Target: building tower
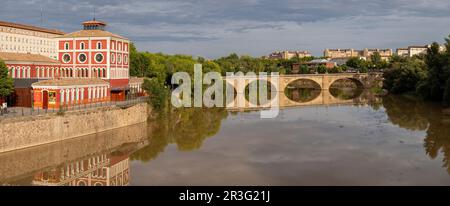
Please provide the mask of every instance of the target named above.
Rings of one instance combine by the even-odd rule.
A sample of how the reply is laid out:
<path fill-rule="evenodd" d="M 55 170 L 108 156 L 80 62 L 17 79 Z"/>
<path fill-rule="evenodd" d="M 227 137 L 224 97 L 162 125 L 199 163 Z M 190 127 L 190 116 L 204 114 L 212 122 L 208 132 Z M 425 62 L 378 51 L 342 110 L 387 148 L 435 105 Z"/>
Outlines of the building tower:
<path fill-rule="evenodd" d="M 129 86 L 129 45 L 130 41 L 126 38 L 112 33 L 105 30 L 107 25 L 105 22 L 99 21 L 95 20 L 83 22 L 83 30 L 78 31 L 57 37 L 58 43 L 58 57 L 61 62 L 61 66 L 64 72 L 60 76 L 63 78 L 100 78 L 110 83 L 111 95 L 111 100 L 124 100 L 126 92 Z"/>

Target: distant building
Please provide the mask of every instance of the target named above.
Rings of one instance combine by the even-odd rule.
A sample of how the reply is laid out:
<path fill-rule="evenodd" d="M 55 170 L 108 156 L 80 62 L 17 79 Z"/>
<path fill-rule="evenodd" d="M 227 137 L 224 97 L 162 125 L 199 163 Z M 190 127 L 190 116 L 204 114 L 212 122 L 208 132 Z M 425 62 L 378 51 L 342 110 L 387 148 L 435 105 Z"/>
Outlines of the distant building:
<path fill-rule="evenodd" d="M 429 47 L 429 45 L 426 45 L 422 46 L 409 46 L 408 49 L 408 56 L 411 57 L 415 56 L 416 55 L 426 54 Z"/>
<path fill-rule="evenodd" d="M 366 48 L 362 50 L 348 49 L 326 49 L 324 52 L 324 57 L 334 60 L 335 59 L 343 59 L 344 61 L 354 57 L 358 57 L 362 59 L 370 59 L 370 58 L 375 52 L 379 53 L 382 59 L 387 61 L 393 54 L 393 53 L 392 49 L 370 49 Z"/>
<path fill-rule="evenodd" d="M 342 58 L 340 59 L 347 58 L 357 57 L 361 56 L 362 52 L 363 51 L 351 49 L 326 49 L 324 52 L 324 57 L 333 59 L 337 59 Z"/>
<path fill-rule="evenodd" d="M 367 59 L 365 60 L 370 59 L 373 54 L 378 53 L 380 54 L 382 60 L 387 61 L 393 56 L 393 52 L 392 49 L 367 49 L 367 48 L 363 50 L 362 58 Z"/>
<path fill-rule="evenodd" d="M 396 53 L 396 55 L 403 57 L 405 57 L 409 56 L 409 49 L 407 48 L 397 48 Z"/>
<path fill-rule="evenodd" d="M 268 56 L 266 57 L 269 59 L 290 59 L 295 57 L 302 58 L 306 57 L 310 57 L 312 56 L 310 52 L 306 51 L 280 51 L 282 52 L 277 51 L 272 53 Z"/>
<path fill-rule="evenodd" d="M 396 53 L 398 56 L 407 57 L 412 57 L 418 55 L 422 55 L 427 54 L 428 48 L 432 47 L 431 46 L 431 44 L 427 45 L 420 46 L 410 46 L 407 48 L 398 48 Z M 439 51 L 443 53 L 446 49 L 444 45 L 440 45 L 439 47 Z"/>

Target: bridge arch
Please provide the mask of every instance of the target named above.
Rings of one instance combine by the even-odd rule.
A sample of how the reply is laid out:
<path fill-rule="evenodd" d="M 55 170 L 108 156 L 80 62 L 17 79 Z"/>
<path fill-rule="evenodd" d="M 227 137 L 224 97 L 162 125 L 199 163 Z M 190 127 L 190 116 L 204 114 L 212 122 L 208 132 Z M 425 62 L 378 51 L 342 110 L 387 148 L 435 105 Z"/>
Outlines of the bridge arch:
<path fill-rule="evenodd" d="M 349 80 L 355 84 L 358 89 L 364 89 L 365 87 L 365 86 L 362 80 L 358 78 L 352 77 L 343 77 L 339 78 L 333 78 L 331 82 L 330 80 L 329 87 L 330 88 L 331 88 L 333 84 L 338 82 L 339 81 L 345 80 Z"/>

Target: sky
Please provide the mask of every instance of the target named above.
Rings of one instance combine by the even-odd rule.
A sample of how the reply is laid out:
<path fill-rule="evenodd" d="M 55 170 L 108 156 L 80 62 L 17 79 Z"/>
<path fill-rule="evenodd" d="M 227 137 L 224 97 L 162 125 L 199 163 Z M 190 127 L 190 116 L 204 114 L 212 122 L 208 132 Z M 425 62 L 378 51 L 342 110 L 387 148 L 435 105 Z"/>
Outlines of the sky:
<path fill-rule="evenodd" d="M 325 48 L 396 48 L 411 45 L 423 45 L 436 41 L 442 44 L 450 32 L 450 0 L 444 0 L 207 0 L 100 0 L 94 1 L 78 0 L 2 0 L 0 4 L 0 20 L 58 29 L 67 32 L 81 30 L 81 22 L 93 19 L 95 7 L 96 18 L 108 23 L 108 30 L 131 39 L 139 50 L 172 54 L 186 54 L 214 58 L 227 55 L 233 52 L 243 55 L 262 56 L 274 51 L 289 50 L 307 50 L 318 56 L 322 55 Z M 43 18 L 41 22 L 41 9 Z"/>

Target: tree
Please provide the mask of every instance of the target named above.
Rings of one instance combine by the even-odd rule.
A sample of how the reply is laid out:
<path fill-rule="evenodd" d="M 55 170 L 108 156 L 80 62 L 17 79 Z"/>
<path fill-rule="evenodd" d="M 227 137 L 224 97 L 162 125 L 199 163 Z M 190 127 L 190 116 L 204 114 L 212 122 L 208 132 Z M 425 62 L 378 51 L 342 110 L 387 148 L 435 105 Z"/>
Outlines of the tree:
<path fill-rule="evenodd" d="M 5 63 L 1 60 L 0 61 L 0 99 L 3 99 L 13 93 L 14 89 L 14 84 L 13 80 L 8 74 L 8 69 Z"/>
<path fill-rule="evenodd" d="M 406 92 L 415 91 L 416 87 L 419 82 L 424 80 L 427 76 L 426 66 L 424 62 L 417 58 L 409 58 L 405 61 L 399 62 L 392 62 L 391 67 L 384 72 L 383 76 L 384 78 L 383 87 L 388 90 L 392 93 L 397 94 Z"/>
<path fill-rule="evenodd" d="M 443 97 L 444 90 L 447 78 L 445 78 L 444 67 L 445 62 L 444 55 L 440 53 L 439 48 L 439 43 L 434 42 L 428 50 L 425 58 L 425 62 L 427 66 L 428 70 L 428 77 L 421 82 L 420 82 L 418 88 L 417 86 L 417 91 L 423 98 L 435 101 L 442 101 Z M 447 46 L 449 43 L 447 41 Z"/>
<path fill-rule="evenodd" d="M 371 59 L 371 63 L 374 65 L 375 65 L 376 68 L 379 68 L 379 65 L 380 67 L 383 61 L 379 52 L 374 52 L 370 59 Z"/>
<path fill-rule="evenodd" d="M 347 66 L 351 68 L 357 69 L 360 73 L 367 73 L 368 71 L 368 65 L 367 61 L 364 60 L 357 57 L 352 57 L 346 62 L 346 66 Z"/>
<path fill-rule="evenodd" d="M 320 64 L 317 68 L 317 72 L 320 74 L 324 74 L 328 71 L 327 70 L 326 66 L 325 66 L 321 64 L 321 66 Z"/>
<path fill-rule="evenodd" d="M 155 78 L 149 79 L 150 78 L 145 78 L 144 80 L 143 87 L 146 92 L 150 95 L 150 103 L 155 109 L 160 110 L 165 106 L 166 100 L 168 95 L 168 91 L 165 87 L 164 82 L 162 82 Z"/>

